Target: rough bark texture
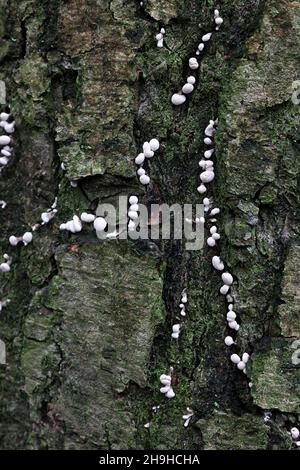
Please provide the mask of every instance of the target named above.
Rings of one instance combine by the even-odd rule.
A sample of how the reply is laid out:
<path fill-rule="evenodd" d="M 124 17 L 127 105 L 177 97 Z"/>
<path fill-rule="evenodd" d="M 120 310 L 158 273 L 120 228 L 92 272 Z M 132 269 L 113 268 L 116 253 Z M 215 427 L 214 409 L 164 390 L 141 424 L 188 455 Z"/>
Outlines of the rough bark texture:
<path fill-rule="evenodd" d="M 0 315 L 0 335 L 7 348 L 7 365 L 0 365 L 0 448 L 5 449 L 269 449 L 288 449 L 293 447 L 287 431 L 300 418 L 299 367 L 292 359 L 300 334 L 299 309 L 299 277 L 300 255 L 299 228 L 299 108 L 291 100 L 293 82 L 299 77 L 300 5 L 298 0 L 147 0 L 143 9 L 136 0 L 0 0 L 0 79 L 6 82 L 9 103 L 17 123 L 13 161 L 0 175 L 1 198 L 9 204 L 0 214 L 2 252 L 11 252 L 15 258 L 10 275 L 1 275 L 1 298 L 10 297 L 11 303 Z M 209 119 L 218 116 L 217 180 L 212 187 L 221 210 L 221 254 L 236 277 L 233 290 L 242 327 L 239 337 L 240 350 L 253 352 L 247 378 L 230 364 L 228 350 L 224 344 L 226 307 L 218 295 L 220 280 L 210 265 L 212 251 L 186 252 L 181 242 L 147 243 L 119 241 L 99 242 L 89 229 L 71 237 L 58 231 L 59 224 L 82 210 L 95 209 L 98 202 L 114 202 L 119 195 L 138 193 L 146 202 L 197 203 L 198 161 L 203 151 L 203 131 Z M 184 82 L 188 59 L 204 33 L 212 27 L 213 7 L 219 7 L 225 21 L 221 32 L 215 35 L 201 62 L 197 89 L 184 106 L 174 110 L 169 97 Z M 136 180 L 133 159 L 146 139 L 156 136 L 162 141 L 159 156 L 149 163 L 153 185 L 145 194 Z M 51 204 L 57 194 L 59 212 L 55 220 L 41 230 L 26 249 L 8 247 L 8 235 L 24 233 Z M 170 328 L 178 312 L 178 300 L 187 280 L 189 295 L 189 316 L 178 346 L 170 342 Z M 159 392 L 159 375 L 166 372 L 173 363 L 178 381 L 175 399 L 166 402 Z M 166 48 L 157 50 L 154 38 L 162 25 L 166 27 Z M 196 411 L 189 427 L 184 430 L 182 417 L 188 405 Z M 263 412 L 272 411 L 272 420 L 264 422 Z M 151 407 L 160 403 L 160 411 L 152 417 Z M 80 180 L 77 188 L 71 188 L 69 180 Z M 65 162 L 66 172 L 60 171 L 60 161 Z M 151 419 L 149 431 L 143 425 Z"/>

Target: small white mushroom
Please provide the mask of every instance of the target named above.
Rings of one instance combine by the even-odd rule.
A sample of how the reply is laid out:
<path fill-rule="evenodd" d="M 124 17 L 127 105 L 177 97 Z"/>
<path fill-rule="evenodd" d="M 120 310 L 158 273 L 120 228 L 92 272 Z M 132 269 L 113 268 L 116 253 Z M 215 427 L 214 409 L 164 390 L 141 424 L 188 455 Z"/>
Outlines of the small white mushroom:
<path fill-rule="evenodd" d="M 250 358 L 250 355 L 247 353 L 243 353 L 242 358 L 242 360 L 246 365 L 249 360 Z"/>
<path fill-rule="evenodd" d="M 207 245 L 211 247 L 214 247 L 216 244 L 216 242 L 214 238 L 213 237 L 209 237 L 207 240 Z"/>
<path fill-rule="evenodd" d="M 10 264 L 6 262 L 7 263 L 4 263 L 0 264 L 0 271 L 4 273 L 5 273 L 9 272 L 11 268 L 10 269 Z"/>
<path fill-rule="evenodd" d="M 33 238 L 33 236 L 31 232 L 25 232 L 22 238 L 23 242 L 25 246 L 29 244 L 29 242 L 30 244 Z"/>
<path fill-rule="evenodd" d="M 2 166 L 6 166 L 8 163 L 8 158 L 6 157 L 0 157 L 0 163 Z"/>
<path fill-rule="evenodd" d="M 232 354 L 230 357 L 232 363 L 233 362 L 234 364 L 238 364 L 241 360 L 240 357 L 236 354 Z"/>
<path fill-rule="evenodd" d="M 133 220 L 139 219 L 137 218 L 139 217 L 137 212 L 132 210 L 131 209 L 128 213 L 128 217 Z"/>
<path fill-rule="evenodd" d="M 210 124 L 206 127 L 205 131 L 205 135 L 209 137 L 212 137 L 215 132 L 214 126 L 211 124 Z"/>
<path fill-rule="evenodd" d="M 129 211 L 138 211 L 139 209 L 139 204 L 133 204 L 129 207 Z"/>
<path fill-rule="evenodd" d="M 136 225 L 134 221 L 132 220 L 130 220 L 128 224 L 128 227 L 129 231 L 133 231 L 135 229 Z"/>
<path fill-rule="evenodd" d="M 221 260 L 220 257 L 216 256 L 215 255 L 212 259 L 212 264 L 215 269 L 219 271 L 223 271 L 224 269 L 224 264 Z"/>
<path fill-rule="evenodd" d="M 148 142 L 144 142 L 143 147 L 143 153 L 146 158 L 152 158 L 154 156 L 154 152 L 151 149 L 150 143 Z"/>
<path fill-rule="evenodd" d="M 137 171 L 137 175 L 140 176 L 141 176 L 146 174 L 146 172 L 143 168 L 139 168 Z"/>
<path fill-rule="evenodd" d="M 147 175 L 144 175 L 140 176 L 139 180 L 142 185 L 148 185 L 150 182 L 150 177 Z"/>
<path fill-rule="evenodd" d="M 203 183 L 209 183 L 213 181 L 215 177 L 215 175 L 213 171 L 207 170 L 206 171 L 200 174 L 200 178 Z"/>
<path fill-rule="evenodd" d="M 207 145 L 212 145 L 213 143 L 213 142 L 209 137 L 205 137 L 204 139 L 204 143 Z"/>
<path fill-rule="evenodd" d="M 133 195 L 129 197 L 129 204 L 137 204 L 138 202 L 138 197 L 134 195 Z"/>
<path fill-rule="evenodd" d="M 106 220 L 102 217 L 97 217 L 94 221 L 94 226 L 95 230 L 100 232 L 104 230 L 106 228 L 107 224 Z"/>
<path fill-rule="evenodd" d="M 186 97 L 184 95 L 175 93 L 175 94 L 172 95 L 171 100 L 172 104 L 176 106 L 182 105 L 186 100 Z"/>
<path fill-rule="evenodd" d="M 197 190 L 200 194 L 204 194 L 207 190 L 206 186 L 203 184 L 201 184 L 197 189 Z"/>
<path fill-rule="evenodd" d="M 154 138 L 152 139 L 151 139 L 149 143 L 150 145 L 151 150 L 155 152 L 156 151 L 159 149 L 160 145 L 159 141 L 155 138 Z"/>
<path fill-rule="evenodd" d="M 235 313 L 236 312 L 231 311 L 227 313 L 227 320 L 228 322 L 232 322 L 237 319 L 235 318 L 237 317 Z"/>
<path fill-rule="evenodd" d="M 298 439 L 298 438 L 300 434 L 299 429 L 296 427 L 292 427 L 290 433 L 291 431 L 291 435 L 293 439 Z"/>
<path fill-rule="evenodd" d="M 143 164 L 145 160 L 145 156 L 144 153 L 140 153 L 135 159 L 135 163 L 138 165 L 139 165 Z"/>
<path fill-rule="evenodd" d="M 199 65 L 199 64 L 196 58 L 194 57 L 193 57 L 189 59 L 189 67 L 193 70 L 194 70 L 198 69 Z"/>
<path fill-rule="evenodd" d="M 83 222 L 89 223 L 94 222 L 94 221 L 96 217 L 95 215 L 84 212 L 83 212 L 80 217 Z"/>
<path fill-rule="evenodd" d="M 3 121 L 7 121 L 9 119 L 10 115 L 10 114 L 3 112 L 0 114 L 0 120 Z"/>
<path fill-rule="evenodd" d="M 194 85 L 196 82 L 196 78 L 193 76 L 189 76 L 187 79 L 187 83 Z"/>
<path fill-rule="evenodd" d="M 213 154 L 215 150 L 214 149 L 210 149 L 210 150 L 205 151 L 204 156 L 206 159 L 210 159 Z"/>
<path fill-rule="evenodd" d="M 235 344 L 233 338 L 231 336 L 227 336 L 224 341 L 227 346 L 231 346 L 231 345 Z"/>
<path fill-rule="evenodd" d="M 204 43 L 209 41 L 211 39 L 212 35 L 212 33 L 209 33 L 205 34 L 202 38 L 202 40 Z"/>
<path fill-rule="evenodd" d="M 16 246 L 20 240 L 20 238 L 18 238 L 12 235 L 12 236 L 9 237 L 9 242 L 12 246 Z"/>
<path fill-rule="evenodd" d="M 222 280 L 225 285 L 230 286 L 233 284 L 233 278 L 231 274 L 227 272 L 226 272 L 222 274 Z"/>
<path fill-rule="evenodd" d="M 166 385 L 166 386 L 160 388 L 160 392 L 164 394 L 166 394 L 170 389 L 171 388 L 170 385 Z"/>
<path fill-rule="evenodd" d="M 226 295 L 228 292 L 230 288 L 228 285 L 224 285 L 220 288 L 220 292 L 222 295 Z"/>
<path fill-rule="evenodd" d="M 166 397 L 170 399 L 174 398 L 175 397 L 175 393 L 172 388 L 173 387 L 171 387 L 166 394 Z"/>
<path fill-rule="evenodd" d="M 237 364 L 237 368 L 240 370 L 244 370 L 246 368 L 246 364 L 242 361 L 241 361 Z"/>
<path fill-rule="evenodd" d="M 205 45 L 202 41 L 200 44 L 199 42 L 198 49 L 201 53 L 204 49 L 205 47 Z"/>
<path fill-rule="evenodd" d="M 192 84 L 188 83 L 186 83 L 182 88 L 182 92 L 185 94 L 189 94 L 193 92 L 194 90 L 194 86 Z"/>
<path fill-rule="evenodd" d="M 165 385 L 170 384 L 171 384 L 171 377 L 170 375 L 162 374 L 160 377 L 160 382 Z"/>
<path fill-rule="evenodd" d="M 210 215 L 211 216 L 215 216 L 219 214 L 220 213 L 220 209 L 219 208 L 215 208 L 211 210 Z"/>

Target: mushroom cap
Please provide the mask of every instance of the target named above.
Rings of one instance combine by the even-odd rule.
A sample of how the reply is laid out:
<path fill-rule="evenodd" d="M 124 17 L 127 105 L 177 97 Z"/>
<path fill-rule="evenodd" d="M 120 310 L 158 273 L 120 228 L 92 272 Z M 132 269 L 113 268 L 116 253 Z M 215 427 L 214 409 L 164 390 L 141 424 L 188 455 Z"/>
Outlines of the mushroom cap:
<path fill-rule="evenodd" d="M 205 34 L 203 37 L 202 35 L 202 40 L 203 42 L 207 42 L 211 39 L 212 33 L 209 33 Z"/>
<path fill-rule="evenodd" d="M 186 100 L 186 97 L 184 95 L 175 93 L 175 94 L 172 95 L 171 100 L 172 104 L 176 106 L 182 105 Z"/>
<path fill-rule="evenodd" d="M 140 164 L 144 163 L 145 159 L 145 157 L 144 153 L 140 153 L 135 159 L 135 163 L 138 165 L 142 165 Z"/>
<path fill-rule="evenodd" d="M 227 336 L 224 341 L 227 346 L 232 346 L 230 345 L 234 344 L 234 341 L 232 337 L 231 336 Z"/>
<path fill-rule="evenodd" d="M 33 237 L 32 233 L 30 232 L 26 232 L 24 233 L 22 238 L 25 243 L 30 243 L 32 241 Z"/>
<path fill-rule="evenodd" d="M 150 182 L 150 177 L 147 175 L 141 175 L 139 179 L 140 183 L 143 185 L 148 185 Z"/>
<path fill-rule="evenodd" d="M 102 217 L 97 217 L 94 221 L 94 227 L 96 231 L 102 231 L 106 228 L 107 224 L 106 220 Z"/>
<path fill-rule="evenodd" d="M 193 84 L 189 83 L 186 83 L 182 88 L 182 92 L 185 94 L 189 94 L 193 92 L 194 91 L 194 87 Z"/>
<path fill-rule="evenodd" d="M 9 237 L 9 242 L 12 246 L 16 246 L 18 244 L 18 240 L 17 237 L 16 237 L 12 235 L 12 236 Z"/>
<path fill-rule="evenodd" d="M 137 204 L 138 202 L 138 197 L 134 195 L 133 195 L 129 197 L 129 204 Z"/>
<path fill-rule="evenodd" d="M 226 295 L 228 292 L 230 288 L 228 285 L 224 285 L 220 288 L 220 292 L 222 295 Z"/>
<path fill-rule="evenodd" d="M 213 181 L 215 177 L 215 176 L 214 172 L 210 170 L 206 170 L 206 171 L 200 174 L 200 178 L 203 183 L 209 183 Z"/>
<path fill-rule="evenodd" d="M 231 361 L 235 364 L 238 364 L 240 361 L 241 363 L 241 361 L 240 357 L 236 354 L 232 354 L 230 357 Z"/>
<path fill-rule="evenodd" d="M 233 277 L 230 273 L 226 272 L 222 274 L 222 280 L 225 285 L 230 286 L 233 284 Z"/>
<path fill-rule="evenodd" d="M 170 399 L 175 397 L 175 393 L 172 388 L 173 387 L 171 387 L 166 394 L 166 397 Z"/>
<path fill-rule="evenodd" d="M 10 144 L 11 140 L 11 138 L 10 137 L 5 135 L 1 135 L 0 138 L 0 145 L 5 146 Z"/>
<path fill-rule="evenodd" d="M 159 149 L 160 145 L 159 141 L 157 140 L 159 139 L 154 138 L 152 139 L 151 139 L 149 143 L 150 145 L 151 150 L 153 151 L 157 151 Z"/>
<path fill-rule="evenodd" d="M 96 217 L 94 214 L 90 214 L 85 212 L 83 212 L 80 217 L 83 222 L 90 223 L 94 221 Z"/>
<path fill-rule="evenodd" d="M 187 83 L 194 85 L 196 82 L 196 78 L 193 76 L 189 76 L 187 79 Z"/>

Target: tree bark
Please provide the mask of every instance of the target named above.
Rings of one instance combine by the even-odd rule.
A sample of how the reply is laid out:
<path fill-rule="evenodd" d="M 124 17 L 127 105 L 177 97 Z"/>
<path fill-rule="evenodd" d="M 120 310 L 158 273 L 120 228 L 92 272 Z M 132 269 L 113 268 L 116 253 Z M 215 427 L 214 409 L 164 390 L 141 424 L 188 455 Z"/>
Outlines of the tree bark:
<path fill-rule="evenodd" d="M 215 4 L 207 0 L 145 0 L 143 6 L 136 0 L 0 0 L 0 78 L 6 85 L 7 101 L 16 121 L 13 158 L 0 175 L 1 197 L 8 205 L 0 211 L 2 252 L 14 256 L 10 274 L 1 274 L 1 297 L 12 301 L 0 314 L 0 337 L 6 345 L 6 364 L 0 365 L 0 448 L 6 449 L 290 449 L 296 446 L 287 432 L 299 421 L 300 406 L 298 344 L 300 338 L 299 301 L 300 244 L 299 239 L 299 108 L 291 98 L 299 75 L 300 3 L 296 0 L 220 0 Z M 213 196 L 222 213 L 218 223 L 221 255 L 235 280 L 232 290 L 241 327 L 238 337 L 239 350 L 252 353 L 247 374 L 240 373 L 230 362 L 230 354 L 223 341 L 226 334 L 226 306 L 219 293 L 220 279 L 211 266 L 212 249 L 188 252 L 180 241 L 99 241 L 87 226 L 80 234 L 70 235 L 59 231 L 59 225 L 82 211 L 95 210 L 99 202 L 115 203 L 120 195 L 138 194 L 143 203 L 199 203 L 199 158 L 204 152 L 203 136 L 208 120 L 219 117 Z M 169 97 L 183 85 L 188 72 L 187 64 L 202 36 L 212 29 L 214 8 L 219 8 L 225 22 L 202 56 L 196 90 L 183 107 L 172 107 Z M 145 192 L 136 178 L 134 160 L 144 141 L 156 136 L 161 141 L 160 154 L 149 162 L 152 184 Z M 58 215 L 35 234 L 33 243 L 25 247 L 9 247 L 8 236 L 26 232 L 58 196 Z M 171 326 L 176 322 L 181 291 L 188 287 L 188 315 L 179 343 L 170 341 Z M 174 366 L 176 398 L 167 401 L 159 392 L 159 376 L 168 371 L 170 365 Z M 154 39 L 162 26 L 166 28 L 165 47 L 159 50 Z M 188 429 L 183 427 L 182 417 L 188 406 L 195 411 Z M 159 405 L 161 409 L 154 414 L 151 407 Z"/>

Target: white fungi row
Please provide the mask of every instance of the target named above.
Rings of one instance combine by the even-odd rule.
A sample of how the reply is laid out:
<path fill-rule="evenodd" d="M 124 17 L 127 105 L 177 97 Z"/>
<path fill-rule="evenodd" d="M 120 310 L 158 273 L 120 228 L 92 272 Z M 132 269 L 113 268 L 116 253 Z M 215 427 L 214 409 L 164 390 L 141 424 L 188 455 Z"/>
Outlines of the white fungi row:
<path fill-rule="evenodd" d="M 171 103 L 176 106 L 182 105 L 186 100 L 186 96 L 194 91 L 194 86 L 196 82 L 196 78 L 193 76 L 189 76 L 186 83 L 179 92 L 173 94 L 171 98 Z M 210 32 L 203 35 L 201 41 L 198 45 L 196 52 L 196 55 L 199 56 L 204 50 L 207 43 L 211 40 L 213 34 L 214 33 Z M 193 72 L 199 68 L 199 63 L 196 57 L 190 57 L 189 60 L 189 67 Z M 214 19 L 216 26 L 216 30 L 218 30 L 223 22 L 223 19 L 221 18 L 218 10 L 215 10 L 214 15 Z"/>
<path fill-rule="evenodd" d="M 220 294 L 226 297 L 228 304 L 228 310 L 226 320 L 230 329 L 237 331 L 239 331 L 240 326 L 236 320 L 237 316 L 233 309 L 233 299 L 229 292 L 234 280 L 232 274 L 229 272 L 225 272 L 225 266 L 220 257 L 216 255 L 212 257 L 212 265 L 215 270 L 219 272 L 222 272 L 221 277 L 223 284 L 220 289 Z M 208 190 L 204 183 L 209 183 L 213 181 L 215 176 L 214 169 L 214 165 L 212 160 L 210 160 L 215 153 L 215 149 L 212 148 L 204 152 L 204 160 L 200 160 L 199 165 L 204 171 L 200 174 L 201 184 L 196 190 L 201 194 L 205 193 Z M 204 141 L 205 145 L 212 146 L 214 145 L 213 138 L 218 120 L 211 120 L 205 130 L 205 136 Z M 248 353 L 244 353 L 241 358 L 236 354 L 231 354 L 231 361 L 236 364 L 238 369 L 246 373 L 246 365 L 250 357 Z M 210 222 L 216 221 L 215 217 L 220 214 L 220 208 L 215 208 L 211 209 L 212 200 L 207 197 L 203 199 L 204 211 L 209 213 Z M 214 225 L 209 229 L 210 235 L 207 240 L 207 246 L 214 247 L 220 238 L 217 227 Z M 234 340 L 231 336 L 227 336 L 224 341 L 227 346 L 231 346 L 236 344 Z M 220 17 L 215 13 L 216 20 Z"/>
<path fill-rule="evenodd" d="M 172 332 L 171 337 L 174 339 L 178 339 L 181 331 L 181 325 L 179 324 L 174 324 L 172 327 Z"/>
<path fill-rule="evenodd" d="M 12 154 L 11 139 L 10 135 L 0 135 L 0 169 L 7 165 Z M 7 113 L 3 112 L 0 115 L 0 126 L 6 134 L 12 134 L 15 130 L 15 122 L 9 122 L 11 119 L 11 115 Z"/>
<path fill-rule="evenodd" d="M 135 159 L 135 162 L 138 167 L 139 165 L 139 169 L 137 170 L 137 174 L 139 178 L 140 183 L 143 185 L 148 185 L 150 182 L 150 178 L 146 173 L 146 172 L 143 167 L 145 160 L 153 157 L 155 152 L 159 149 L 160 145 L 158 140 L 154 138 L 149 141 L 151 142 L 144 142 L 143 147 L 143 152 L 139 154 L 138 155 Z"/>
<path fill-rule="evenodd" d="M 129 221 L 128 225 L 128 229 L 129 231 L 133 231 L 136 227 L 137 220 L 139 216 L 138 212 L 139 210 L 138 197 L 134 195 L 133 195 L 129 197 L 129 202 L 130 206 L 128 212 Z"/>
<path fill-rule="evenodd" d="M 76 215 L 73 216 L 72 220 L 67 221 L 67 222 L 60 225 L 60 230 L 62 231 L 66 230 L 72 233 L 76 233 L 81 232 L 82 228 L 82 222 L 87 223 L 93 223 L 94 229 L 98 232 L 103 232 L 107 226 L 107 221 L 102 217 L 97 217 L 93 214 L 83 212 L 80 216 L 80 218 Z"/>
<path fill-rule="evenodd" d="M 6 273 L 10 271 L 11 270 L 12 258 L 7 254 L 3 254 L 4 262 L 0 264 L 0 271 L 4 273 Z"/>
<path fill-rule="evenodd" d="M 167 375 L 163 374 L 160 377 L 160 381 L 163 386 L 163 387 L 160 388 L 160 392 L 170 399 L 175 397 L 175 393 L 172 387 L 171 382 L 172 384 L 172 379 L 171 375 Z"/>
<path fill-rule="evenodd" d="M 161 28 L 160 32 L 157 34 L 155 38 L 157 42 L 157 47 L 159 48 L 163 48 L 164 37 L 165 33 L 165 29 L 163 28 Z"/>
<path fill-rule="evenodd" d="M 181 298 L 181 303 L 179 305 L 180 311 L 180 315 L 183 317 L 187 316 L 186 315 L 186 305 L 188 301 L 186 289 L 182 291 Z"/>

